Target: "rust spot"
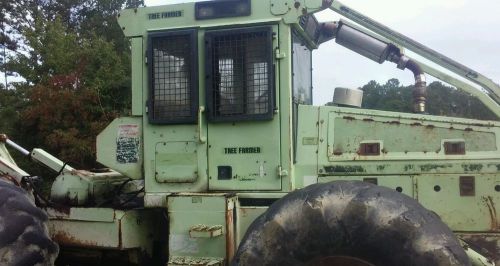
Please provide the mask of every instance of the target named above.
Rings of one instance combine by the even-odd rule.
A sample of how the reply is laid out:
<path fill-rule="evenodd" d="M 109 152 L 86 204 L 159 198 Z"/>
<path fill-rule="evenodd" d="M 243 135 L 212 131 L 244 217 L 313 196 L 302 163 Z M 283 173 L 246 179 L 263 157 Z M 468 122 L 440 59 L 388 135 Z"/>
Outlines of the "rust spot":
<path fill-rule="evenodd" d="M 471 124 L 474 126 L 483 127 L 488 127 L 491 125 L 487 124 L 474 123 L 475 124 Z"/>
<path fill-rule="evenodd" d="M 368 122 L 374 122 L 374 120 L 370 118 L 364 118 L 363 121 Z"/>
<path fill-rule="evenodd" d="M 4 179 L 4 180 L 9 182 L 19 187 L 21 187 L 21 185 L 15 178 L 10 175 L 6 174 L 2 175 L 0 175 L 0 178 Z"/>
<path fill-rule="evenodd" d="M 227 230 L 226 237 L 226 253 L 227 263 L 229 264 L 232 260 L 234 256 L 235 252 L 234 231 L 234 223 L 233 219 L 234 215 L 234 208 L 231 209 L 226 211 L 226 232 Z"/>
<path fill-rule="evenodd" d="M 85 247 L 98 247 L 98 246 L 97 242 L 93 241 L 86 241 L 79 239 L 72 235 L 70 235 L 63 231 L 58 231 L 53 234 L 52 239 L 60 245 L 64 246 Z"/>
<path fill-rule="evenodd" d="M 422 126 L 422 124 L 418 122 L 413 123 L 409 125 L 411 126 Z"/>
<path fill-rule="evenodd" d="M 348 121 L 356 120 L 356 118 L 349 116 L 343 116 L 343 119 L 350 120 Z"/>
<path fill-rule="evenodd" d="M 334 155 L 339 156 L 343 154 L 343 151 L 339 149 L 335 150 L 333 152 Z"/>
<path fill-rule="evenodd" d="M 483 202 L 484 202 L 488 209 L 490 216 L 491 224 L 490 228 L 491 226 L 492 231 L 500 231 L 500 228 L 499 223 L 497 219 L 497 215 L 496 208 L 494 204 L 493 199 L 491 196 L 486 196 L 488 197 L 482 197 Z"/>
<path fill-rule="evenodd" d="M 247 213 L 250 209 L 253 210 L 255 209 L 255 207 L 251 208 L 247 207 L 243 208 L 239 208 L 240 213 L 241 211 L 241 216 L 246 217 Z"/>
<path fill-rule="evenodd" d="M 467 132 L 469 132 L 473 131 L 473 129 L 468 127 L 469 128 L 465 128 L 466 133 Z"/>

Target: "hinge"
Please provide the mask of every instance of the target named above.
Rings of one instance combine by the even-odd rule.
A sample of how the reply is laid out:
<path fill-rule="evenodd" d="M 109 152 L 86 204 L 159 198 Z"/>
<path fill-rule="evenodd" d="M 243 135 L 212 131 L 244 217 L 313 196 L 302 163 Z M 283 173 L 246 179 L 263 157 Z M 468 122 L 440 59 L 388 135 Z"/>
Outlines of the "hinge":
<path fill-rule="evenodd" d="M 279 177 L 289 176 L 288 175 L 288 171 L 283 169 L 282 166 L 278 166 L 278 173 L 277 173 Z"/>
<path fill-rule="evenodd" d="M 283 52 L 282 52 L 278 49 L 275 50 L 275 55 L 276 59 L 282 59 L 286 57 L 286 54 Z"/>

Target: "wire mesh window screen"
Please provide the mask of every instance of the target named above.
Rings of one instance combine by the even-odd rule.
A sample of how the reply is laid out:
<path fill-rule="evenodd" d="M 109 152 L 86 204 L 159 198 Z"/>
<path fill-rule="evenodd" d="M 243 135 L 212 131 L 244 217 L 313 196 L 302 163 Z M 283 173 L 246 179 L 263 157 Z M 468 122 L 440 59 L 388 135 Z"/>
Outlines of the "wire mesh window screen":
<path fill-rule="evenodd" d="M 272 87 L 271 34 L 271 27 L 266 27 L 259 30 L 235 30 L 213 33 L 207 33 L 208 49 L 207 71 L 210 77 L 208 86 L 209 92 L 210 117 L 215 120 L 258 119 L 268 118 L 272 110 Z"/>
<path fill-rule="evenodd" d="M 197 100 L 195 87 L 196 83 L 196 62 L 194 44 L 194 32 L 188 32 L 186 33 L 181 33 L 161 35 L 150 39 L 151 45 L 150 58 L 151 56 L 151 81 L 152 89 L 150 97 L 150 120 L 154 122 L 163 123 L 173 123 L 194 122 L 196 119 L 196 110 Z"/>

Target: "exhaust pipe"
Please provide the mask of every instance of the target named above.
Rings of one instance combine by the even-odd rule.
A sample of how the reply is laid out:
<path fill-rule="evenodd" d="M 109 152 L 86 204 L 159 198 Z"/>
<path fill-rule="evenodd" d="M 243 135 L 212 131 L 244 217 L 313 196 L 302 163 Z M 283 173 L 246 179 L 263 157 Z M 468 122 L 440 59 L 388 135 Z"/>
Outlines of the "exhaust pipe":
<path fill-rule="evenodd" d="M 413 111 L 416 113 L 425 113 L 426 105 L 426 79 L 425 74 L 422 69 L 417 63 L 401 53 L 400 49 L 394 45 L 364 32 L 341 21 L 337 22 L 327 22 L 321 24 L 316 35 L 316 39 L 318 44 L 322 43 L 335 38 L 336 42 L 341 45 L 380 64 L 387 60 L 397 64 L 398 68 L 403 70 L 408 69 L 413 72 L 415 79 L 415 86 L 413 92 Z"/>
<path fill-rule="evenodd" d="M 409 59 L 404 67 L 413 72 L 415 80 L 415 84 L 412 95 L 413 95 L 413 104 L 414 104 L 413 108 L 415 113 L 426 113 L 426 98 L 427 94 L 426 89 L 427 89 L 426 82 L 426 78 L 425 74 L 420 66 L 413 60 Z M 405 56 L 401 57 L 409 58 Z"/>

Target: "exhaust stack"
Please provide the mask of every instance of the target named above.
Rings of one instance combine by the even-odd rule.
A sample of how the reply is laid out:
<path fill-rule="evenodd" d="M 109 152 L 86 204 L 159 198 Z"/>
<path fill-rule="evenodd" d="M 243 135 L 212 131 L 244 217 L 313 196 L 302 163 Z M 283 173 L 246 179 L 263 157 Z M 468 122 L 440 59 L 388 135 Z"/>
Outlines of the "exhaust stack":
<path fill-rule="evenodd" d="M 394 45 L 377 37 L 366 33 L 342 21 L 337 22 L 330 22 L 322 23 L 317 33 L 317 39 L 319 44 L 335 38 L 336 42 L 341 45 L 380 64 L 386 61 L 390 61 L 397 64 L 398 69 L 408 69 L 413 72 L 415 79 L 415 86 L 413 92 L 413 111 L 416 113 L 425 113 L 426 103 L 426 79 L 425 74 L 419 65 L 408 57 L 401 53 L 400 49 Z"/>

